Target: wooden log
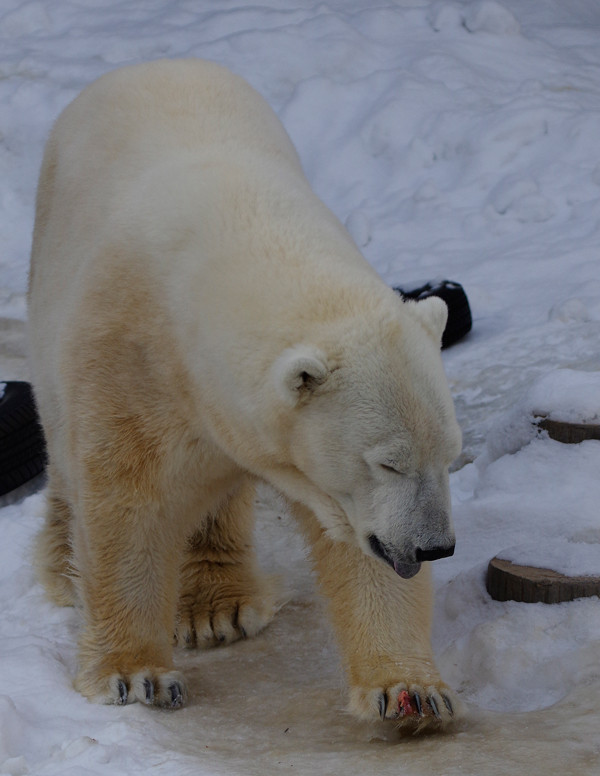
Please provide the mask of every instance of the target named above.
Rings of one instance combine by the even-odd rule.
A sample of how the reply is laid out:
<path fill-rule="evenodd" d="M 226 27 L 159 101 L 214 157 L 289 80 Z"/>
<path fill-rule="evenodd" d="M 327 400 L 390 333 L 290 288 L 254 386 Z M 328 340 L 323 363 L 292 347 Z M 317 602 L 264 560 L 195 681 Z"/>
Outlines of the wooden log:
<path fill-rule="evenodd" d="M 488 566 L 486 585 L 488 592 L 493 599 L 500 601 L 511 600 L 530 603 L 558 603 L 591 596 L 600 596 L 600 576 L 590 576 L 570 577 L 549 569 L 518 565 L 496 557 L 491 560 Z"/>
<path fill-rule="evenodd" d="M 563 421 L 550 419 L 546 417 L 537 416 L 533 420 L 539 428 L 546 431 L 551 438 L 562 443 L 573 444 L 592 439 L 600 440 L 600 424 L 586 423 L 570 423 Z"/>

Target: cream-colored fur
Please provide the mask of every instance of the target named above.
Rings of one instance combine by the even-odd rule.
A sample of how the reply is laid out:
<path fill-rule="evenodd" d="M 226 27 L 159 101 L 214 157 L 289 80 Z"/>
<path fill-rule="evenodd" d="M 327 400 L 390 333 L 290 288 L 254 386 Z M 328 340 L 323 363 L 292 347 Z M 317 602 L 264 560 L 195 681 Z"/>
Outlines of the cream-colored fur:
<path fill-rule="evenodd" d="M 417 554 L 451 547 L 447 466 L 459 451 L 460 439 L 438 349 L 447 311 L 439 300 L 403 304 L 366 263 L 339 222 L 311 191 L 289 139 L 271 109 L 243 80 L 214 64 L 190 60 L 134 65 L 103 77 L 86 89 L 60 116 L 47 145 L 39 184 L 30 281 L 30 320 L 34 383 L 50 456 L 47 523 L 37 542 L 37 566 L 50 595 L 60 604 L 80 602 L 84 616 L 76 686 L 86 697 L 106 702 L 142 701 L 176 707 L 186 700 L 185 679 L 173 668 L 172 645 L 205 646 L 255 634 L 271 620 L 278 606 L 270 580 L 258 570 L 252 546 L 252 503 L 256 480 L 265 479 L 288 497 L 310 543 L 322 590 L 328 600 L 350 683 L 350 709 L 360 717 L 387 716 L 409 723 L 447 723 L 455 698 L 436 672 L 429 640 L 432 589 L 428 571 L 417 566 Z M 404 688 L 423 697 L 423 715 L 401 715 L 397 697 Z"/>

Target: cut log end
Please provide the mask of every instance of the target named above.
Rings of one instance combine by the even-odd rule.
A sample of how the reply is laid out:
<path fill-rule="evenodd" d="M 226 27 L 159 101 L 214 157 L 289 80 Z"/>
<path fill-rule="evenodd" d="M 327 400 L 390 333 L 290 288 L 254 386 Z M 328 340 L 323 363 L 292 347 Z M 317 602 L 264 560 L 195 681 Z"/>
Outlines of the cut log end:
<path fill-rule="evenodd" d="M 563 443 L 570 444 L 576 444 L 588 440 L 600 440 L 600 425 L 593 423 L 571 423 L 540 416 L 535 416 L 534 421 L 539 428 L 547 432 L 550 438 Z"/>
<path fill-rule="evenodd" d="M 570 577 L 549 569 L 539 568 L 514 564 L 510 561 L 493 557 L 488 566 L 486 585 L 487 591 L 494 600 L 503 601 L 510 600 L 529 603 L 560 603 L 583 597 L 600 596 L 600 576 L 592 576 Z"/>

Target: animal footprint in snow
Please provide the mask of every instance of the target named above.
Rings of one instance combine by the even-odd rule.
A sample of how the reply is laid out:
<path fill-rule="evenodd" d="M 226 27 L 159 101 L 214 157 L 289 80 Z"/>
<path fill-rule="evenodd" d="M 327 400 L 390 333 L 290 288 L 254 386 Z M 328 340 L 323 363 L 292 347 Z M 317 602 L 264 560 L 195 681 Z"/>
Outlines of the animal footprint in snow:
<path fill-rule="evenodd" d="M 485 161 L 492 165 L 497 169 L 512 162 L 517 156 L 521 157 L 525 153 L 524 149 L 531 145 L 542 141 L 548 134 L 548 123 L 546 115 L 541 111 L 524 107 L 519 98 L 501 110 L 496 120 L 482 135 L 480 142 L 481 153 Z M 526 161 L 527 157 L 522 160 Z"/>
<path fill-rule="evenodd" d="M 512 13 L 502 5 L 494 0 L 481 0 L 468 6 L 464 14 L 463 21 L 464 27 L 471 33 L 485 32 L 490 34 L 503 35 L 518 34 L 520 30 L 520 24 Z"/>
<path fill-rule="evenodd" d="M 501 215 L 509 214 L 522 223 L 541 222 L 548 220 L 555 214 L 555 205 L 540 193 L 538 184 L 531 179 L 521 179 L 509 178 L 500 182 L 491 195 L 492 206 L 497 213 Z"/>

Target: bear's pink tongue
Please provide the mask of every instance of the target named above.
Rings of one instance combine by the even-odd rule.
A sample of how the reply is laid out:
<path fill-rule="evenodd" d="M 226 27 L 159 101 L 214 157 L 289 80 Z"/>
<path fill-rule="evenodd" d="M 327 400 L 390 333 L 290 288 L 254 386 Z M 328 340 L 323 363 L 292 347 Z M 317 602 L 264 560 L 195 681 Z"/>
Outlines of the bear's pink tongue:
<path fill-rule="evenodd" d="M 394 561 L 394 570 L 401 578 L 405 579 L 409 579 L 416 575 L 419 571 L 421 567 L 421 563 L 410 564 L 406 563 L 399 563 L 396 561 Z"/>

